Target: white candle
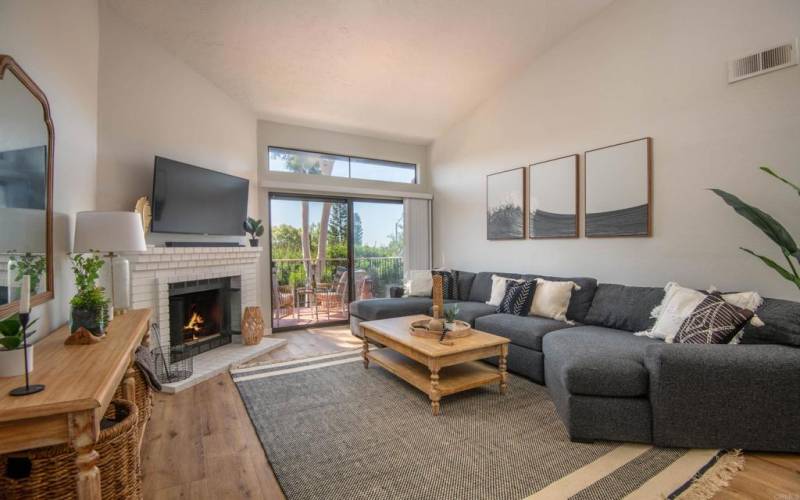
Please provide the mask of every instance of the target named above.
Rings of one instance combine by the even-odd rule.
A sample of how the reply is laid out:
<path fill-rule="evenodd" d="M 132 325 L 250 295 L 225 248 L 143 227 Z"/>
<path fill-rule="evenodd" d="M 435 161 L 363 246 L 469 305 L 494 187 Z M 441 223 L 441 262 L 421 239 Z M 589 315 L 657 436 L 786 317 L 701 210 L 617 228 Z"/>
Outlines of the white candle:
<path fill-rule="evenodd" d="M 21 293 L 19 309 L 19 314 L 28 314 L 30 311 L 30 275 L 24 275 L 22 279 Z"/>

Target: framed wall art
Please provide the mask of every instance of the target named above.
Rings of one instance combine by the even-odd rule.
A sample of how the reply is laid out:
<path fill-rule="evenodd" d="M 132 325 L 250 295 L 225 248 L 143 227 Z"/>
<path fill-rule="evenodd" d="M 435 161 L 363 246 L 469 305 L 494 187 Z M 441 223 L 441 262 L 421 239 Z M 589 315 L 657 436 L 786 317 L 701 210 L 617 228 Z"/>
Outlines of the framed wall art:
<path fill-rule="evenodd" d="M 652 235 L 652 138 L 644 138 L 585 152 L 585 233 L 587 237 L 643 237 Z"/>
<path fill-rule="evenodd" d="M 575 154 L 543 162 L 535 163 L 528 167 L 528 203 L 529 208 L 528 227 L 528 236 L 532 239 L 557 238 L 577 238 L 579 234 L 578 197 L 578 182 L 579 172 L 578 161 L 579 155 Z"/>
<path fill-rule="evenodd" d="M 525 239 L 526 188 L 526 167 L 522 167 L 487 175 L 487 239 L 492 240 Z"/>

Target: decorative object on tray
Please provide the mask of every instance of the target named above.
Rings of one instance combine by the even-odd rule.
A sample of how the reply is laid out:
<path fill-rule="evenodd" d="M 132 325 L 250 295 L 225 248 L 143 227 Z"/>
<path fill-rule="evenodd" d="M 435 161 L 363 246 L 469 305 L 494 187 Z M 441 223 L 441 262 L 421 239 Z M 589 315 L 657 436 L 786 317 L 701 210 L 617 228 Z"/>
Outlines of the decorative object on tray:
<path fill-rule="evenodd" d="M 585 152 L 585 233 L 587 237 L 644 236 L 651 236 L 652 140 L 648 137 Z"/>
<path fill-rule="evenodd" d="M 447 324 L 449 328 L 445 328 L 445 324 L 439 319 L 423 319 L 412 322 L 410 326 L 410 334 L 414 336 L 427 338 L 440 339 L 444 336 L 442 340 L 462 338 L 470 336 L 472 332 L 470 324 L 460 320 L 456 320 Z"/>
<path fill-rule="evenodd" d="M 23 347 L 23 352 L 22 356 L 24 359 L 25 386 L 18 387 L 10 391 L 10 395 L 15 396 L 22 396 L 40 392 L 46 388 L 41 384 L 30 384 L 30 372 L 32 369 L 32 362 L 29 363 L 27 336 L 27 328 L 29 324 L 30 316 L 30 276 L 24 275 L 22 282 L 22 290 L 20 300 L 18 317 L 22 332 L 21 332 Z M 32 352 L 31 354 L 31 362 L 32 360 Z"/>
<path fill-rule="evenodd" d="M 456 280 L 453 272 L 447 269 L 435 269 L 431 271 L 432 276 L 440 276 L 442 280 L 442 293 L 444 299 L 456 299 Z"/>
<path fill-rule="evenodd" d="M 92 345 L 102 341 L 105 336 L 96 336 L 84 327 L 80 327 L 70 335 L 64 342 L 65 345 Z"/>
<path fill-rule="evenodd" d="M 23 359 L 23 355 L 18 352 L 24 350 L 22 346 L 23 342 L 23 329 L 19 314 L 16 313 L 0 322 L 0 377 L 9 377 L 21 375 L 25 373 L 25 363 L 27 362 L 30 371 L 33 371 L 33 357 L 34 345 L 27 346 L 25 357 L 28 359 Z M 28 323 L 28 330 L 38 320 L 34 319 Z M 29 335 L 36 332 L 32 331 L 27 331 Z"/>
<path fill-rule="evenodd" d="M 264 322 L 260 307 L 256 306 L 249 306 L 245 308 L 242 323 L 242 342 L 246 345 L 256 345 L 260 343 L 264 335 Z"/>
<path fill-rule="evenodd" d="M 525 193 L 526 189 L 526 167 L 521 167 L 510 170 L 487 175 L 487 239 L 494 240 L 525 239 L 525 215 L 527 202 Z"/>
<path fill-rule="evenodd" d="M 77 292 L 70 301 L 72 307 L 71 316 L 71 332 L 75 333 L 79 328 L 84 328 L 97 336 L 102 336 L 108 320 L 108 301 L 105 296 L 103 287 L 96 286 L 100 271 L 104 264 L 104 260 L 96 253 L 90 254 L 77 254 L 70 256 Z"/>
<path fill-rule="evenodd" d="M 143 196 L 138 199 L 135 205 L 134 212 L 140 216 L 142 224 L 143 231 L 145 235 L 149 233 L 151 225 L 152 217 L 152 210 L 150 201 L 147 196 Z"/>
<path fill-rule="evenodd" d="M 528 168 L 529 217 L 528 228 L 528 234 L 530 239 L 549 238 L 575 238 L 579 237 L 578 226 L 578 183 L 579 176 L 578 159 L 579 155 L 575 154 L 543 162 L 531 164 Z"/>
<path fill-rule="evenodd" d="M 122 312 L 130 307 L 130 274 L 128 261 L 123 257 L 119 257 L 119 252 L 146 252 L 147 248 L 140 216 L 134 212 L 116 211 L 90 211 L 77 213 L 73 253 L 104 252 L 110 260 L 111 268 L 111 283 L 112 309 L 110 317 L 113 317 L 113 307 Z"/>
<path fill-rule="evenodd" d="M 766 265 L 776 271 L 785 279 L 791 282 L 800 289 L 800 275 L 797 264 L 800 264 L 800 249 L 791 235 L 780 222 L 761 210 L 744 202 L 736 196 L 719 189 L 710 189 L 719 196 L 740 215 L 748 220 L 759 229 L 776 244 L 778 245 L 788 265 L 788 269 L 769 258 L 746 248 L 741 248 L 741 250 L 758 258 Z M 800 196 L 800 186 L 780 176 L 768 167 L 763 166 L 759 169 L 774 177 L 795 190 Z"/>
<path fill-rule="evenodd" d="M 250 240 L 249 240 L 251 247 L 257 247 L 259 242 L 258 238 L 262 236 L 264 232 L 264 228 L 261 220 L 249 217 L 243 222 L 243 227 L 246 233 L 250 234 Z"/>

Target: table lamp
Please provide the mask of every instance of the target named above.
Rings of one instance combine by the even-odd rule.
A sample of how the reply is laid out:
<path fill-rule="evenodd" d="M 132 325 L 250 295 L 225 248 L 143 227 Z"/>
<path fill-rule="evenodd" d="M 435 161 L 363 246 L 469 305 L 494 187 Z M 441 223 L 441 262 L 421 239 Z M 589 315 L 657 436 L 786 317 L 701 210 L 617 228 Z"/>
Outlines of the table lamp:
<path fill-rule="evenodd" d="M 130 307 L 130 279 L 129 264 L 127 259 L 119 257 L 119 252 L 141 252 L 147 250 L 143 229 L 140 216 L 134 212 L 114 211 L 89 211 L 77 213 L 73 253 L 85 253 L 93 251 L 104 253 L 110 258 L 111 268 L 111 284 L 112 304 L 116 311 L 120 312 Z"/>

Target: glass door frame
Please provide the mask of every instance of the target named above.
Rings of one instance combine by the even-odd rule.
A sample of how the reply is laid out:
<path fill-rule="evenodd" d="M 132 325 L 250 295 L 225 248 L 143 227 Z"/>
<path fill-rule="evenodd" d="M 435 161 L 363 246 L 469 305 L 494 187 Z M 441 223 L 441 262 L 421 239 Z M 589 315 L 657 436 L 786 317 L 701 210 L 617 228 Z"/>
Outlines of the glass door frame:
<path fill-rule="evenodd" d="M 345 325 L 350 323 L 349 303 L 357 300 L 354 278 L 355 274 L 354 209 L 354 203 L 362 202 L 373 203 L 389 203 L 403 205 L 403 198 L 378 198 L 338 195 L 306 194 L 276 191 L 268 193 L 267 201 L 269 205 L 268 216 L 268 235 L 267 239 L 269 254 L 268 280 L 270 296 L 274 287 L 272 282 L 274 261 L 272 257 L 272 208 L 271 203 L 273 199 L 294 200 L 298 201 L 346 203 L 348 216 L 347 231 L 347 251 L 348 297 L 353 298 L 347 303 L 346 318 L 342 320 L 324 321 L 319 321 L 305 325 L 299 325 L 279 327 L 273 327 L 274 313 L 273 299 L 269 302 L 270 314 L 270 326 L 273 332 L 278 332 L 300 330 L 307 328 Z"/>

